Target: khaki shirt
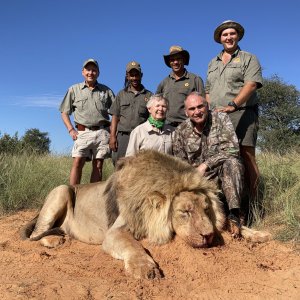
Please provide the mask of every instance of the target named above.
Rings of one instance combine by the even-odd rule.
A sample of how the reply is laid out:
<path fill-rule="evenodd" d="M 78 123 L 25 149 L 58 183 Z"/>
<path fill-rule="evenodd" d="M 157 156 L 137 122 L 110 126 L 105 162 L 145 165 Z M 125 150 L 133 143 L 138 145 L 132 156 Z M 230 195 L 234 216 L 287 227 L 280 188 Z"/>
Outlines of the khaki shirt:
<path fill-rule="evenodd" d="M 149 114 L 146 104 L 152 94 L 151 92 L 143 87 L 143 89 L 137 93 L 133 92 L 129 86 L 128 90 L 124 89 L 120 91 L 117 95 L 115 100 L 110 109 L 110 115 L 116 115 L 119 119 L 118 126 L 117 130 L 124 132 L 131 132 L 134 128 L 140 124 L 145 122 L 148 118 Z"/>
<path fill-rule="evenodd" d="M 106 86 L 102 84 L 97 83 L 94 89 L 90 90 L 84 82 L 82 83 L 76 84 L 70 87 L 67 92 L 60 106 L 59 110 L 70 115 L 73 113 L 75 123 L 81 124 L 87 126 L 97 126 L 102 121 L 110 121 L 108 111 L 111 105 L 114 100 L 114 95 L 111 89 Z"/>
<path fill-rule="evenodd" d="M 208 66 L 207 78 L 205 91 L 209 96 L 211 107 L 212 109 L 219 106 L 225 106 L 236 97 L 246 82 L 256 82 L 259 89 L 262 85 L 262 72 L 260 64 L 257 58 L 253 54 L 243 51 L 238 48 L 232 56 L 229 62 L 225 65 L 223 64 L 222 59 L 223 51 L 217 56 L 211 60 Z M 243 106 L 253 106 L 258 103 L 257 93 L 255 92 Z"/>
<path fill-rule="evenodd" d="M 201 163 L 205 163 L 209 169 L 213 169 L 223 164 L 224 161 L 230 157 L 239 158 L 239 147 L 238 140 L 231 121 L 227 114 L 214 111 L 213 113 L 209 112 L 205 126 L 201 134 L 194 130 L 194 126 L 190 119 L 188 119 L 179 125 L 174 132 L 173 143 L 173 150 L 174 156 L 178 157 L 186 161 L 191 165 L 195 167 L 199 166 Z"/>
<path fill-rule="evenodd" d="M 182 122 L 187 118 L 184 111 L 184 101 L 189 94 L 194 91 L 200 92 L 202 96 L 205 96 L 203 80 L 198 76 L 186 70 L 185 74 L 181 78 L 176 80 L 173 72 L 160 83 L 157 89 L 156 93 L 161 94 L 169 100 L 169 108 L 166 120 L 169 122 Z"/>
<path fill-rule="evenodd" d="M 126 153 L 126 156 L 130 156 L 134 155 L 141 150 L 146 149 L 151 149 L 172 155 L 172 133 L 175 128 L 169 125 L 165 124 L 161 130 L 152 126 L 147 119 L 146 122 L 138 126 L 131 132 L 129 142 Z"/>

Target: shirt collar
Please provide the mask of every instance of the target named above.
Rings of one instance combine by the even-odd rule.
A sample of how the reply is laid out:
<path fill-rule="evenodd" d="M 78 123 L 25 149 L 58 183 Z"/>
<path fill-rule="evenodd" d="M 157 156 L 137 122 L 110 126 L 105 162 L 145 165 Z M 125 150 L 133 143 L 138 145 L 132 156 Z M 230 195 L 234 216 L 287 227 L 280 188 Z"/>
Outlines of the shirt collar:
<path fill-rule="evenodd" d="M 189 76 L 188 71 L 187 72 L 186 68 L 184 73 L 180 78 L 180 79 L 183 78 L 187 78 L 188 80 Z M 174 79 L 175 79 L 175 75 L 173 71 L 169 74 L 169 77 L 173 78 Z"/>
<path fill-rule="evenodd" d="M 149 120 L 147 120 L 146 123 L 146 128 L 147 132 L 152 132 L 150 131 L 156 132 L 160 132 L 162 133 L 166 131 L 171 131 L 170 128 L 166 128 L 166 124 L 165 123 L 161 130 L 159 130 L 159 129 L 155 127 L 150 124 Z"/>
<path fill-rule="evenodd" d="M 230 56 L 233 58 L 236 57 L 238 55 L 239 51 L 241 51 L 240 47 L 238 46 L 234 53 Z M 217 56 L 217 60 L 222 60 L 222 56 L 224 52 L 224 50 L 222 50 Z"/>
<path fill-rule="evenodd" d="M 211 126 L 212 118 L 211 111 L 208 111 L 208 114 L 206 122 L 204 127 L 202 131 L 202 133 L 203 133 L 207 136 L 210 130 Z M 189 119 L 186 120 L 188 128 L 192 129 L 196 134 L 200 134 L 194 129 L 195 126 L 193 122 Z"/>
<path fill-rule="evenodd" d="M 81 90 L 86 89 L 84 88 L 88 88 L 88 87 L 85 81 L 83 82 L 82 82 L 81 86 Z M 99 85 L 98 81 L 96 81 L 94 89 L 97 89 L 95 88 L 100 89 L 100 83 Z"/>
<path fill-rule="evenodd" d="M 137 95 L 140 94 L 144 93 L 145 91 L 145 89 L 143 85 L 141 84 L 142 89 L 139 91 L 138 90 L 136 94 L 135 92 L 136 91 L 132 89 L 131 85 L 129 85 L 127 91 L 130 92 L 131 92 Z"/>

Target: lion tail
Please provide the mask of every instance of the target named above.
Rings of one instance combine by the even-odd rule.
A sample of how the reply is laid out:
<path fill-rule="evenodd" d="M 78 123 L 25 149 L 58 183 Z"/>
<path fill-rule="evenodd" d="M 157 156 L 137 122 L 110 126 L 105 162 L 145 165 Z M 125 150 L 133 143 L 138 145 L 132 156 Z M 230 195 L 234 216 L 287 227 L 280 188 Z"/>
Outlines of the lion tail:
<path fill-rule="evenodd" d="M 31 235 L 35 228 L 37 221 L 39 215 L 38 215 L 35 217 L 20 229 L 20 238 L 23 240 L 29 239 L 32 241 L 37 241 L 46 236 L 53 235 L 64 236 L 65 234 L 65 232 L 59 227 L 52 228 L 33 238 L 30 238 Z"/>
<path fill-rule="evenodd" d="M 242 226 L 241 230 L 241 234 L 244 239 L 245 237 L 245 239 L 255 243 L 261 243 L 269 241 L 272 239 L 272 235 L 268 232 L 264 231 L 260 231 L 246 227 L 247 226 Z"/>
<path fill-rule="evenodd" d="M 40 215 L 38 215 L 35 217 L 20 229 L 20 238 L 23 240 L 29 239 L 34 229 L 37 222 L 38 216 Z"/>

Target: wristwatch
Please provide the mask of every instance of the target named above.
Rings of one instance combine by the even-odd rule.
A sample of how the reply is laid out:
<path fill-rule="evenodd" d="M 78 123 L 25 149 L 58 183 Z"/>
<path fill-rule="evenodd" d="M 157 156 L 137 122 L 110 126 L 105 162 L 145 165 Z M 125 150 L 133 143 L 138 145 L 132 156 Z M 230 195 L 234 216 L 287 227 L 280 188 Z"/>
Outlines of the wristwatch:
<path fill-rule="evenodd" d="M 231 106 L 235 108 L 235 111 L 238 110 L 238 106 L 237 105 L 234 101 L 231 101 L 226 105 Z"/>

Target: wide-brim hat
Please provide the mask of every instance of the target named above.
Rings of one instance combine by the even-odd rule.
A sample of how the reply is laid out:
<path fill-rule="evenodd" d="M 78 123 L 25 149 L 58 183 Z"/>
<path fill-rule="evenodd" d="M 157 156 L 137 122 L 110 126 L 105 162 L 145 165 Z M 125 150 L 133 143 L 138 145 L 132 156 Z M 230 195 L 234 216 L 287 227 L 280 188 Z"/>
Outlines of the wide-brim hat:
<path fill-rule="evenodd" d="M 230 28 L 234 28 L 237 32 L 238 33 L 239 41 L 243 38 L 245 30 L 244 29 L 242 25 L 232 20 L 227 20 L 222 23 L 215 29 L 214 34 L 214 39 L 217 43 L 221 43 L 220 40 L 221 35 L 223 30 Z"/>
<path fill-rule="evenodd" d="M 83 68 L 84 68 L 90 63 L 94 64 L 97 68 L 99 72 L 99 66 L 98 62 L 94 59 L 90 58 L 91 59 L 87 59 L 83 64 Z"/>
<path fill-rule="evenodd" d="M 169 50 L 169 54 L 168 55 L 164 55 L 164 59 L 165 63 L 168 67 L 172 67 L 170 65 L 170 61 L 169 61 L 171 56 L 177 54 L 181 54 L 183 57 L 184 61 L 184 65 L 188 65 L 189 63 L 190 56 L 188 51 L 183 49 L 182 47 L 174 45 L 175 46 L 171 46 Z"/>

